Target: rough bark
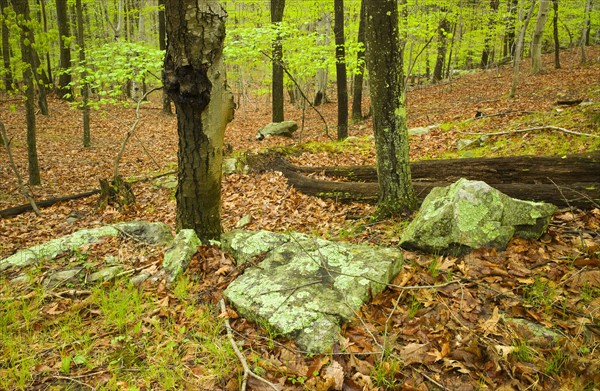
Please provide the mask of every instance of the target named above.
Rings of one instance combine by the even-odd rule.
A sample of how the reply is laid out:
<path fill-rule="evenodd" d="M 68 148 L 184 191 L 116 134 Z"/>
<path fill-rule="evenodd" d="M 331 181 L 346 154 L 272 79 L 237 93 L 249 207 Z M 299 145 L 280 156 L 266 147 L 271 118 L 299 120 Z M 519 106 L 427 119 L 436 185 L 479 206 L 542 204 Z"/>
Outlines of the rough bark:
<path fill-rule="evenodd" d="M 4 86 L 7 91 L 13 91 L 13 80 L 10 60 L 11 56 L 10 50 L 9 35 L 9 31 L 7 26 L 4 20 L 1 24 L 2 52 L 4 72 L 3 77 Z M 4 11 L 8 6 L 8 0 L 0 0 L 0 12 L 4 13 Z"/>
<path fill-rule="evenodd" d="M 91 146 L 90 118 L 89 97 L 89 86 L 87 82 L 85 82 L 82 87 L 81 96 L 82 94 L 82 101 L 81 106 L 82 114 L 83 136 L 83 146 L 87 148 Z M 77 40 L 79 48 L 79 53 L 78 55 L 80 63 L 84 64 L 86 60 L 85 51 L 84 29 L 83 12 L 83 8 L 81 0 L 76 0 L 75 11 L 76 9 L 77 29 Z M 79 75 L 82 80 L 86 80 L 87 74 L 84 68 Z"/>
<path fill-rule="evenodd" d="M 343 0 L 334 0 L 334 29 L 336 49 L 336 79 L 337 89 L 338 111 L 337 139 L 342 140 L 348 137 L 348 98 L 347 77 L 345 56 L 344 19 L 344 4 Z"/>
<path fill-rule="evenodd" d="M 540 0 L 540 3 L 537 17 L 532 39 L 531 53 L 532 61 L 532 65 L 531 74 L 537 74 L 543 70 L 542 57 L 541 58 L 542 50 L 542 42 L 545 24 L 546 24 L 550 2 L 552 0 Z"/>
<path fill-rule="evenodd" d="M 502 158 L 486 158 L 419 161 L 411 163 L 411 172 L 415 189 L 421 200 L 433 186 L 446 186 L 461 178 L 483 181 L 513 197 L 548 202 L 561 206 L 571 206 L 587 209 L 597 207 L 600 203 L 600 151 L 591 153 L 567 156 L 536 157 L 532 156 L 518 156 Z M 356 200 L 373 202 L 377 199 L 378 189 L 376 168 L 367 166 L 339 167 L 300 167 L 290 164 L 284 160 L 277 159 L 263 164 L 262 168 L 281 171 L 287 178 L 289 183 L 306 194 L 346 201 Z M 315 173 L 350 180 L 356 182 L 339 182 L 314 179 L 306 175 Z"/>
<path fill-rule="evenodd" d="M 159 48 L 161 50 L 166 50 L 166 27 L 164 7 L 164 0 L 159 0 L 158 3 L 159 7 L 158 16 L 158 26 Z M 162 94 L 162 110 L 163 114 L 169 115 L 173 114 L 171 106 L 171 101 L 167 93 L 163 87 Z M 164 73 L 164 69 L 162 72 Z"/>
<path fill-rule="evenodd" d="M 67 71 L 71 66 L 71 54 L 70 45 L 67 45 L 67 42 L 70 38 L 70 32 L 67 14 L 67 0 L 56 0 L 56 9 L 59 38 L 59 79 L 57 89 L 58 94 L 62 99 L 71 100 L 74 98 L 69 83 L 71 83 L 71 74 Z"/>
<path fill-rule="evenodd" d="M 383 216 L 392 215 L 416 208 L 417 202 L 412 183 L 409 164 L 409 149 L 406 116 L 402 55 L 398 21 L 398 0 L 365 0 L 366 24 L 366 64 L 369 72 L 371 103 L 373 111 L 373 117 L 379 188 L 378 215 Z"/>
<path fill-rule="evenodd" d="M 274 123 L 284 121 L 284 72 L 282 64 L 283 54 L 281 39 L 278 35 L 272 45 L 272 121 Z M 271 14 L 271 23 L 280 23 L 283 18 L 285 4 L 285 0 L 271 0 L 271 6 L 270 10 Z"/>
<path fill-rule="evenodd" d="M 226 77 L 222 54 L 225 29 L 226 11 L 217 1 L 205 0 L 165 0 L 165 9 L 167 40 L 167 50 L 165 60 L 164 86 L 175 105 L 177 114 L 179 143 L 178 158 L 178 184 L 176 194 L 177 207 L 176 211 L 177 229 L 193 228 L 201 240 L 218 239 L 222 231 L 221 220 L 221 168 L 223 155 L 224 133 L 227 122 L 233 118 L 233 98 L 226 88 Z"/>
<path fill-rule="evenodd" d="M 27 1 L 15 1 L 12 6 L 17 14 L 26 22 L 19 25 L 21 31 L 20 42 L 20 46 L 22 55 L 22 59 L 25 64 L 23 71 L 23 81 L 25 88 L 24 94 L 25 96 L 25 105 L 27 129 L 28 169 L 29 177 L 29 185 L 39 185 L 41 182 L 37 152 L 36 129 L 36 122 L 34 98 L 34 78 L 33 73 L 34 65 L 32 44 L 33 40 L 33 33 L 29 27 L 29 5 Z"/>
<path fill-rule="evenodd" d="M 357 60 L 358 72 L 354 75 L 353 88 L 352 117 L 353 122 L 359 122 L 363 120 L 362 107 L 363 84 L 365 64 L 365 52 L 364 49 L 357 52 Z M 364 0 L 361 3 L 360 17 L 357 42 L 364 45 L 365 37 L 365 21 Z"/>

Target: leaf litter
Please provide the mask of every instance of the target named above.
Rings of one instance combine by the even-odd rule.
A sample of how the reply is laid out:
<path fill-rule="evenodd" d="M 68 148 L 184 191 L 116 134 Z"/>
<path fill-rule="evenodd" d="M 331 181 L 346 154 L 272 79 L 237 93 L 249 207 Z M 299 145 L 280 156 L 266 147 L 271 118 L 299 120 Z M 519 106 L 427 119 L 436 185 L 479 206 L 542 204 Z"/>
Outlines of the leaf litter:
<path fill-rule="evenodd" d="M 221 316 L 216 309 L 224 288 L 241 272 L 227 255 L 212 246 L 201 246 L 184 277 L 190 281 L 187 289 L 146 283 L 130 292 L 140 292 L 135 321 L 109 327 L 98 322 L 106 314 L 94 301 L 111 287 L 121 289 L 122 280 L 102 282 L 97 288 L 84 283 L 92 270 L 113 265 L 123 265 L 122 278 L 159 270 L 163 250 L 122 238 L 107 238 L 53 262 L 43 262 L 23 285 L 5 285 L 21 271 L 4 274 L 0 305 L 6 309 L 16 302 L 23 302 L 18 324 L 0 325 L 17 339 L 26 339 L 22 334 L 51 330 L 60 347 L 52 340 L 38 340 L 19 358 L 6 356 L 10 351 L 4 341 L 0 372 L 5 376 L 24 362 L 34 362 L 26 385 L 30 389 L 43 389 L 47 384 L 97 387 L 108 384 L 123 388 L 166 389 L 170 386 L 142 369 L 171 365 L 179 389 L 238 389 L 241 366 L 230 352 L 222 324 L 225 317 L 231 324 L 237 342 L 252 370 L 282 389 L 347 390 L 597 389 L 600 385 L 600 208 L 589 211 L 561 210 L 554 218 L 547 234 L 539 241 L 514 239 L 505 251 L 479 250 L 460 258 L 405 252 L 406 263 L 389 288 L 360 309 L 355 318 L 345 326 L 332 355 L 307 356 L 268 327 L 248 322 L 230 308 Z M 471 74 L 437 86 L 423 87 L 409 93 L 409 126 L 451 123 L 450 129 L 437 129 L 411 140 L 411 159 L 440 157 L 453 150 L 466 122 L 469 131 L 496 131 L 527 124 L 527 112 L 554 111 L 553 103 L 560 98 L 592 94 L 599 63 L 578 67 L 572 53 L 562 68 L 534 77 L 525 73 L 516 100 L 506 100 L 511 69 L 504 67 Z M 232 174 L 223 178 L 223 228 L 230 231 L 245 214 L 253 217 L 246 229 L 294 230 L 340 240 L 396 246 L 403 221 L 370 221 L 373 206 L 359 203 L 345 204 L 309 197 L 289 187 L 280 172 Z M 43 185 L 31 189 L 38 200 L 97 188 L 98 179 L 111 177 L 114 152 L 133 120 L 133 110 L 114 107 L 92 113 L 93 147 L 81 148 L 79 116 L 65 104 L 52 99 L 50 117 L 38 117 L 38 144 Z M 143 180 L 134 185 L 137 204 L 121 212 L 110 207 L 97 212 L 94 197 L 62 203 L 43 210 L 41 217 L 28 213 L 0 221 L 0 256 L 81 229 L 127 220 L 162 221 L 174 227 L 174 190 Z M 162 115 L 157 97 L 144 107 L 136 137 L 131 141 L 119 169 L 124 177 L 148 177 L 171 170 L 176 166 L 176 119 Z M 300 141 L 328 141 L 318 117 L 307 112 L 304 128 L 295 139 L 254 140 L 255 131 L 269 121 L 269 108 L 257 102 L 258 110 L 241 107 L 225 138 L 234 150 L 255 152 L 270 147 L 297 146 Z M 374 164 L 375 153 L 369 138 L 371 121 L 350 126 L 350 134 L 361 140 L 349 142 L 350 147 L 325 151 L 305 150 L 291 157 L 293 163 L 312 166 Z M 2 101 L 4 120 L 21 173 L 26 173 L 25 127 L 20 106 L 13 114 Z M 0 209 L 21 204 L 5 155 L 0 155 Z M 83 268 L 80 279 L 49 290 L 34 288 L 51 272 L 74 267 Z M 77 351 L 84 342 L 63 340 L 60 325 L 68 323 L 73 313 L 79 318 L 89 347 L 85 354 Z M 570 125 L 579 132 L 599 132 L 589 122 L 577 121 Z M 336 122 L 335 104 L 319 107 L 331 124 Z M 480 121 L 470 121 L 476 111 L 507 114 Z M 271 389 L 251 377 L 249 389 Z M 301 110 L 290 106 L 287 116 L 300 120 Z M 40 311 L 30 322 L 26 317 L 28 308 Z M 211 348 L 198 342 L 204 338 L 214 342 Z M 568 142 L 572 136 L 558 135 Z M 215 357 L 223 357 L 219 367 Z"/>

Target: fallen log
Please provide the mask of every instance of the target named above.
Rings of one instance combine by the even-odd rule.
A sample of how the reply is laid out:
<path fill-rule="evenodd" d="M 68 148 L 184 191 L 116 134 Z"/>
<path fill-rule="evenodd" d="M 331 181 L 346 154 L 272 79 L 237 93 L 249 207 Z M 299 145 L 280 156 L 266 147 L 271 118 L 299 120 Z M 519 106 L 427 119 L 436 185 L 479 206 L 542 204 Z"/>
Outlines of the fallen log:
<path fill-rule="evenodd" d="M 600 207 L 600 151 L 590 153 L 575 155 L 548 157 L 523 156 L 503 158 L 457 159 L 420 161 L 411 163 L 413 184 L 421 200 L 426 196 L 433 187 L 446 186 L 461 178 L 484 181 L 511 197 L 528 200 L 549 202 L 561 207 L 571 206 L 583 209 Z M 357 201 L 376 202 L 378 195 L 377 174 L 374 167 L 365 166 L 343 167 L 304 167 L 296 166 L 281 158 L 277 158 L 268 162 L 265 168 L 281 171 L 287 178 L 289 183 L 300 191 L 310 195 L 326 198 L 332 198 L 341 202 Z M 314 179 L 304 174 L 322 174 L 326 176 L 344 178 L 353 182 L 340 182 Z"/>
<path fill-rule="evenodd" d="M 484 181 L 489 184 L 506 183 L 552 184 L 591 183 L 600 183 L 600 150 L 585 154 L 543 157 L 531 156 L 523 156 L 488 158 L 471 158 L 419 161 L 410 163 L 411 172 L 413 180 L 424 182 L 453 182 L 461 178 Z M 306 167 L 296 166 L 279 157 L 268 163 L 268 168 L 279 171 L 286 170 L 306 174 L 320 173 L 326 176 L 343 178 L 354 181 L 369 182 L 377 182 L 377 174 L 375 166 Z"/>
<path fill-rule="evenodd" d="M 100 189 L 94 189 L 94 190 L 82 193 L 71 195 L 53 198 L 37 202 L 37 207 L 48 207 L 60 202 L 68 201 L 88 197 L 100 193 Z M 24 204 L 2 210 L 0 210 L 0 218 L 6 218 L 13 217 L 28 211 L 32 210 L 31 204 Z"/>
<path fill-rule="evenodd" d="M 572 183 L 568 185 L 540 184 L 533 185 L 522 183 L 495 183 L 490 185 L 511 197 L 526 200 L 549 202 L 560 207 L 576 207 L 582 209 L 592 209 L 600 206 L 600 187 L 598 183 L 582 182 L 584 183 Z M 341 182 L 315 179 L 294 171 L 282 170 L 283 175 L 288 179 L 288 183 L 298 190 L 308 195 L 333 199 L 339 202 L 347 202 L 358 201 L 370 203 L 376 203 L 378 196 L 378 184 L 374 182 Z M 446 186 L 453 183 L 449 181 L 429 182 L 413 181 L 413 186 L 421 202 L 433 187 Z"/>

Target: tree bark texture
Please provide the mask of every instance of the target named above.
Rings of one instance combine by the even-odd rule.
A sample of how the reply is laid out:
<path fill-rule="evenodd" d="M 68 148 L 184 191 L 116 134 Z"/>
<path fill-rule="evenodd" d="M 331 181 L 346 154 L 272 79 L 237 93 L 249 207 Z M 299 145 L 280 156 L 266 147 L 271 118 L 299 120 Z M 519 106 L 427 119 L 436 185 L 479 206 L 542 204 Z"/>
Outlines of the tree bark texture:
<path fill-rule="evenodd" d="M 71 101 L 73 100 L 71 88 L 68 84 L 71 83 L 71 74 L 67 71 L 71 66 L 71 54 L 70 45 L 67 45 L 67 40 L 70 40 L 70 32 L 67 14 L 67 0 L 56 0 L 56 5 L 57 21 L 59 37 L 59 79 L 57 91 L 60 98 Z"/>
<path fill-rule="evenodd" d="M 28 1 L 13 1 L 13 7 L 16 14 L 20 16 L 24 22 L 19 27 L 21 28 L 20 45 L 22 55 L 22 59 L 25 64 L 23 71 L 24 94 L 26 115 L 27 131 L 28 169 L 30 185 L 37 185 L 41 184 L 37 150 L 35 105 L 34 100 L 35 98 L 33 68 L 34 70 L 33 50 L 31 46 L 33 42 L 33 33 L 29 26 L 30 14 Z"/>
<path fill-rule="evenodd" d="M 161 50 L 166 50 L 166 27 L 164 6 L 165 0 L 158 0 L 159 9 L 158 14 L 158 26 L 159 48 Z M 172 115 L 171 101 L 168 94 L 163 87 L 162 94 L 162 112 L 167 115 Z M 163 78 L 164 76 L 164 69 L 163 72 Z"/>
<path fill-rule="evenodd" d="M 353 88 L 352 117 L 353 122 L 359 122 L 363 120 L 362 107 L 363 86 L 365 63 L 365 52 L 364 49 L 357 52 L 357 60 L 358 72 L 354 75 Z M 365 21 L 364 0 L 361 3 L 359 26 L 358 30 L 357 43 L 364 45 L 365 37 Z"/>
<path fill-rule="evenodd" d="M 366 24 L 366 63 L 369 74 L 371 102 L 372 106 L 379 188 L 378 212 L 381 216 L 392 215 L 417 208 L 417 201 L 412 184 L 409 163 L 409 150 L 405 103 L 402 55 L 399 33 L 397 0 L 365 0 Z"/>
<path fill-rule="evenodd" d="M 11 58 L 9 36 L 9 31 L 7 25 L 2 20 L 1 27 L 2 51 L 3 60 L 4 74 L 3 80 L 6 91 L 13 91 L 13 80 L 10 59 Z M 8 6 L 8 0 L 0 0 L 0 12 L 4 13 L 4 11 Z"/>
<path fill-rule="evenodd" d="M 543 70 L 542 57 L 541 58 L 542 50 L 542 44 L 544 29 L 547 20 L 549 7 L 551 0 L 540 0 L 539 8 L 535 26 L 532 38 L 531 57 L 532 55 L 532 74 L 537 74 Z"/>
<path fill-rule="evenodd" d="M 272 120 L 275 123 L 284 121 L 284 72 L 282 64 L 283 54 L 281 39 L 278 35 L 272 44 Z M 271 14 L 271 23 L 278 23 L 282 22 L 285 4 L 285 0 L 271 0 L 271 6 L 270 10 Z"/>
<path fill-rule="evenodd" d="M 336 49 L 336 79 L 337 89 L 338 111 L 337 139 L 342 140 L 348 137 L 348 98 L 347 77 L 345 55 L 344 18 L 344 0 L 334 0 L 334 30 Z"/>
<path fill-rule="evenodd" d="M 225 128 L 233 113 L 233 97 L 226 88 L 226 78 L 222 55 L 225 28 L 226 12 L 219 2 L 208 0 L 165 0 L 167 47 L 165 62 L 164 85 L 176 108 L 179 140 L 178 159 L 178 184 L 176 194 L 177 208 L 176 213 L 177 229 L 194 229 L 202 241 L 219 238 L 222 230 L 220 213 L 221 207 L 221 170 Z"/>
<path fill-rule="evenodd" d="M 446 186 L 461 178 L 483 181 L 512 197 L 553 203 L 559 206 L 571 206 L 587 209 L 598 207 L 600 203 L 600 151 L 591 153 L 566 156 L 539 157 L 535 156 L 519 156 L 492 158 L 455 159 L 420 161 L 411 163 L 411 172 L 415 189 L 421 200 L 433 186 Z M 331 167 L 301 167 L 293 165 L 284 160 L 277 159 L 266 164 L 261 168 L 281 171 L 288 178 L 288 182 L 300 191 L 310 195 L 336 199 L 340 201 L 348 201 L 359 200 L 373 202 L 377 199 L 378 188 L 376 168 L 368 166 Z M 315 173 L 336 178 L 342 178 L 353 182 L 339 182 L 314 179 L 306 175 Z"/>

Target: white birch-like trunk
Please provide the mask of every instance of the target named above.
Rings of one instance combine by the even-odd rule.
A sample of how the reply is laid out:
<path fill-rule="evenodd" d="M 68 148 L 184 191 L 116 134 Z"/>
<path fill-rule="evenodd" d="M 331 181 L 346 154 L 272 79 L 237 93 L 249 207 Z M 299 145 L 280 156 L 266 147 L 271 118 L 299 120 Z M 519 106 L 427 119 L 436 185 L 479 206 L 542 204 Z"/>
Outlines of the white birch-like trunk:
<path fill-rule="evenodd" d="M 518 83 L 519 73 L 520 64 L 524 40 L 528 25 L 534 10 L 536 2 L 536 0 L 532 0 L 530 8 L 524 20 L 523 25 L 519 33 L 515 49 L 515 57 L 513 67 L 513 79 L 510 94 L 511 99 L 515 96 Z"/>
<path fill-rule="evenodd" d="M 533 33 L 531 50 L 532 56 L 532 68 L 531 73 L 536 74 L 540 72 L 543 68 L 541 54 L 542 48 L 542 44 L 544 29 L 547 20 L 550 0 L 541 0 L 540 3 L 535 27 Z"/>

